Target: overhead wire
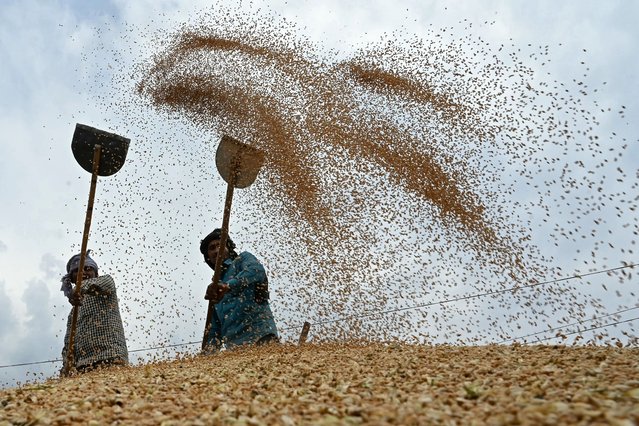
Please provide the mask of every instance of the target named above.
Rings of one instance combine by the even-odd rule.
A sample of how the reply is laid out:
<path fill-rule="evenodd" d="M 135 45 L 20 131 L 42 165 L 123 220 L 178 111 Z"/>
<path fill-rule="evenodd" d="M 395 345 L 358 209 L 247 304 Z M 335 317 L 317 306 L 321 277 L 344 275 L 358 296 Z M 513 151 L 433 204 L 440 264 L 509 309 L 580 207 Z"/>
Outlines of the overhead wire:
<path fill-rule="evenodd" d="M 525 289 L 599 274 L 611 272 L 627 268 L 633 268 L 639 265 L 634 263 L 618 267 L 581 274 L 577 274 L 567 277 L 516 287 L 471 295 L 462 296 L 451 299 L 444 300 L 417 305 L 393 309 L 385 311 L 367 312 L 360 315 L 352 315 L 330 320 L 317 322 L 312 325 L 323 325 L 351 319 L 360 319 L 369 318 L 374 316 L 427 307 L 487 296 L 497 294 Z M 201 340 L 200 341 L 185 342 L 168 345 L 135 349 L 128 352 L 133 353 L 172 348 L 197 344 L 201 344 Z M 15 367 L 61 362 L 62 358 L 42 361 L 18 363 L 5 365 L 0 365 L 0 369 Z M 576 323 L 557 327 L 523 336 L 503 341 L 498 343 L 503 343 L 516 340 L 565 328 L 580 324 Z M 639 308 L 639 307 L 633 307 L 584 321 L 592 321 L 608 317 Z M 638 318 L 622 321 L 592 328 L 564 335 L 570 335 L 585 331 L 597 329 L 632 321 Z M 280 330 L 283 331 L 300 328 L 303 325 L 287 327 Z M 537 341 L 549 340 L 558 337 L 554 336 Z"/>
<path fill-rule="evenodd" d="M 595 326 L 587 329 L 579 330 L 572 332 L 568 333 L 564 333 L 558 336 L 553 336 L 537 340 L 541 342 L 553 339 L 565 337 L 570 335 L 579 334 L 589 331 L 597 330 L 598 329 L 605 328 L 625 323 L 633 322 L 634 321 L 639 320 L 639 316 L 634 318 L 628 319 L 625 320 L 598 326 Z"/>
<path fill-rule="evenodd" d="M 146 352 L 147 351 L 165 349 L 176 347 L 185 346 L 195 344 L 201 344 L 201 341 L 197 342 L 184 342 L 175 344 L 159 346 L 145 348 L 141 348 L 128 351 L 128 353 Z M 24 366 L 43 364 L 50 363 L 62 362 L 62 359 L 54 359 L 50 360 L 31 362 L 19 363 L 7 365 L 0 365 L 0 369 L 4 368 Z"/>
<path fill-rule="evenodd" d="M 578 322 L 564 325 L 533 333 L 522 336 L 512 338 L 503 340 L 496 343 L 497 344 L 502 344 L 519 340 L 538 335 L 543 334 L 562 329 L 574 326 L 578 326 L 583 325 L 584 322 L 590 322 L 609 317 L 621 314 L 622 313 L 634 310 L 639 309 L 639 305 L 631 308 L 625 309 L 597 317 L 588 319 Z M 539 339 L 536 341 L 540 341 Z"/>
<path fill-rule="evenodd" d="M 632 268 L 638 265 L 633 263 L 613 268 L 581 274 L 577 274 L 570 276 L 522 286 L 517 286 L 505 289 L 475 294 L 461 296 L 449 299 L 392 309 L 384 311 L 377 311 L 365 312 L 358 315 L 351 315 L 329 320 L 319 321 L 311 324 L 314 325 L 324 325 L 332 323 L 339 322 L 351 319 L 361 319 L 370 317 L 380 315 L 428 307 L 477 298 L 498 294 L 517 291 L 574 279 L 578 279 L 589 276 L 616 271 L 627 268 Z M 297 325 L 281 329 L 282 331 L 301 328 L 304 325 Z"/>

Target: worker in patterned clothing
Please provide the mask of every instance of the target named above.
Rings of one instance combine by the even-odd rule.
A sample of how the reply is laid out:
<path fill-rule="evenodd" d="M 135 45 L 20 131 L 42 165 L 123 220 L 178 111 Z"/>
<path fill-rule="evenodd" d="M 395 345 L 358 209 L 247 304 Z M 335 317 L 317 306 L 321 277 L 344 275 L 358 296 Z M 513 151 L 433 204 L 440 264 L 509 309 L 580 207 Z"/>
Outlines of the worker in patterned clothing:
<path fill-rule="evenodd" d="M 67 273 L 62 279 L 62 285 L 61 289 L 71 304 L 79 309 L 74 340 L 75 351 L 74 355 L 76 371 L 83 372 L 100 367 L 128 364 L 128 352 L 118 302 L 114 280 L 110 275 L 99 276 L 97 263 L 87 253 L 82 274 L 81 290 L 77 296 L 72 285 L 76 283 L 80 260 L 80 254 L 71 257 L 66 266 Z M 69 315 L 62 354 L 63 364 L 61 375 L 66 376 L 72 371 L 71 366 L 67 365 L 67 354 L 72 323 L 72 311 Z"/>
<path fill-rule="evenodd" d="M 205 352 L 214 352 L 221 349 L 222 345 L 229 349 L 243 345 L 274 343 L 279 341 L 278 333 L 269 302 L 268 279 L 264 268 L 254 255 L 246 251 L 236 254 L 234 242 L 228 237 L 225 248 L 220 247 L 221 229 L 216 229 L 201 241 L 200 250 L 207 264 L 214 270 L 219 249 L 223 249 L 223 261 L 220 282 L 214 287 L 212 282 L 207 288 L 205 299 L 212 300 L 215 304 L 211 321 L 207 328 Z"/>

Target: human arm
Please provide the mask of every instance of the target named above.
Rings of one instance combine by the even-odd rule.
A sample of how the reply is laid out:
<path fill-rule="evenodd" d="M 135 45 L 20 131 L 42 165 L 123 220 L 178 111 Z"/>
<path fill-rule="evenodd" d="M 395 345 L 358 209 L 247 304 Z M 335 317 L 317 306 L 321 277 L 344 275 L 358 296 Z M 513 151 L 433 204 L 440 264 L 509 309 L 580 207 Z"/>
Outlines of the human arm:
<path fill-rule="evenodd" d="M 76 293 L 72 281 L 72 274 L 67 274 L 61 279 L 62 285 L 60 289 L 68 299 L 69 303 L 73 306 L 78 306 L 82 305 L 82 301 L 83 297 L 81 292 Z"/>
<path fill-rule="evenodd" d="M 212 281 L 208 286 L 206 291 L 205 298 L 207 300 L 212 300 L 214 304 L 218 303 L 222 300 L 224 296 L 229 290 L 229 285 L 224 283 L 220 283 L 214 284 Z"/>
<path fill-rule="evenodd" d="M 80 306 L 82 305 L 83 297 L 83 292 L 77 292 L 73 291 L 70 295 L 68 299 L 69 303 L 73 306 Z"/>
<path fill-rule="evenodd" d="M 251 286 L 255 286 L 267 282 L 266 272 L 262 264 L 258 261 L 256 257 L 247 252 L 244 252 L 234 261 L 234 265 L 236 272 L 231 278 L 225 281 L 229 288 L 229 292 L 232 294 L 238 294 L 242 289 Z"/>

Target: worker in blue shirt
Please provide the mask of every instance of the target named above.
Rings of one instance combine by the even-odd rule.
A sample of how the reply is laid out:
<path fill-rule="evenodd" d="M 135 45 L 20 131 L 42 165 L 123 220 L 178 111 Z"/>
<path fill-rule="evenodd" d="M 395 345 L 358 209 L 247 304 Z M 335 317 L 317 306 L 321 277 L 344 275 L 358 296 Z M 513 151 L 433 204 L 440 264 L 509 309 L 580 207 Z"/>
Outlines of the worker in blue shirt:
<path fill-rule="evenodd" d="M 209 330 L 206 336 L 206 350 L 210 352 L 219 350 L 224 345 L 228 350 L 241 345 L 262 344 L 280 341 L 269 302 L 268 279 L 264 268 L 254 255 L 245 251 L 238 255 L 235 250 L 236 246 L 230 237 L 224 248 L 222 269 L 219 283 L 215 288 L 212 282 L 207 288 L 205 299 L 212 300 L 215 304 Z M 200 250 L 206 263 L 213 269 L 220 249 L 221 229 L 215 229 L 200 242 Z"/>

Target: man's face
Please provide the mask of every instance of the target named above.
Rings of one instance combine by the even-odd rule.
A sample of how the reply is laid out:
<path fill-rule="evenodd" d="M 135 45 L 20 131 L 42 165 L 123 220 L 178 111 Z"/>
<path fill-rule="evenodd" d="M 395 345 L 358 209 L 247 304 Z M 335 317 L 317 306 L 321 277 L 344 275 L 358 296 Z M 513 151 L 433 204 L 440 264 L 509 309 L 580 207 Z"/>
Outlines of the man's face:
<path fill-rule="evenodd" d="M 95 278 L 97 275 L 96 271 L 91 267 L 87 266 L 85 266 L 83 271 L 82 278 L 84 280 L 92 278 Z M 77 271 L 72 271 L 71 274 L 71 279 L 72 283 L 77 281 Z"/>
<path fill-rule="evenodd" d="M 215 239 L 210 242 L 208 246 L 208 253 L 207 251 L 209 261 L 214 265 L 216 261 L 218 254 L 219 249 L 220 251 L 220 241 L 219 239 Z M 228 251 L 226 247 L 224 247 L 223 260 L 225 260 L 228 256 Z"/>

